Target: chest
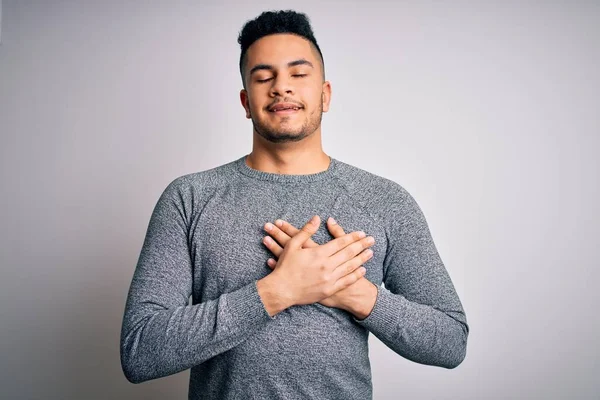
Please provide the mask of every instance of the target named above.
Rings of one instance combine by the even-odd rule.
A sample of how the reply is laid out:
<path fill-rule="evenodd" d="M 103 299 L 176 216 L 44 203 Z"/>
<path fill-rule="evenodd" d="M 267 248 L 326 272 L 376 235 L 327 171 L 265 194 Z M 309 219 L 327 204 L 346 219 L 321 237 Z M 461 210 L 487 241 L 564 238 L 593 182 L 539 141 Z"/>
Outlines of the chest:
<path fill-rule="evenodd" d="M 375 238 L 375 243 L 371 248 L 374 252 L 373 257 L 363 265 L 367 270 L 365 277 L 377 285 L 381 285 L 383 274 L 383 263 L 386 252 L 386 240 L 385 233 L 380 221 L 369 213 L 353 204 L 349 197 L 343 194 L 317 192 L 313 193 L 309 190 L 293 191 L 263 191 L 259 193 L 248 193 L 242 190 L 221 193 L 204 204 L 190 232 L 190 249 L 194 267 L 194 301 L 202 301 L 218 297 L 223 293 L 231 292 L 255 280 L 261 279 L 272 271 L 265 262 L 270 258 L 275 258 L 271 252 L 261 241 L 267 234 L 263 227 L 265 223 L 283 219 L 299 229 L 314 215 L 320 215 L 321 225 L 312 240 L 318 244 L 323 244 L 334 239 L 327 227 L 326 221 L 331 215 L 347 233 L 360 230 Z M 253 196 L 252 201 L 248 201 L 249 194 Z"/>

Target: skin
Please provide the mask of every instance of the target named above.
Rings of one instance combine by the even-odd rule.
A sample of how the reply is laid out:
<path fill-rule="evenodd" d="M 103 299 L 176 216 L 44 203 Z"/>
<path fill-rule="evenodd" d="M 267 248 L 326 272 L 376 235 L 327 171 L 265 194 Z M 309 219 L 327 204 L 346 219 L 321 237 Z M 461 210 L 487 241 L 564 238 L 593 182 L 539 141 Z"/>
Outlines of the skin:
<path fill-rule="evenodd" d="M 240 100 L 248 119 L 252 119 L 253 129 L 253 148 L 247 159 L 247 164 L 252 168 L 267 172 L 287 174 L 308 174 L 315 173 L 328 169 L 330 157 L 323 152 L 321 142 L 321 123 L 322 113 L 328 111 L 331 97 L 331 84 L 323 79 L 323 73 L 320 59 L 316 51 L 307 40 L 296 35 L 286 34 L 267 35 L 256 41 L 247 49 L 244 73 L 245 88 L 240 91 Z M 277 115 L 268 111 L 269 107 L 278 102 L 291 102 L 300 105 L 304 108 L 293 115 Z M 261 66 L 270 66 L 266 69 L 255 69 Z M 288 64 L 301 61 L 297 66 Z"/>
<path fill-rule="evenodd" d="M 348 311 L 355 315 L 357 319 L 364 319 L 370 314 L 374 306 L 377 295 L 377 287 L 371 282 L 363 277 L 350 286 L 337 292 L 333 295 L 318 302 L 324 306 L 339 308 Z M 285 246 L 299 231 L 296 227 L 283 220 L 276 220 L 275 224 L 269 223 L 265 224 L 264 229 L 268 232 L 270 236 L 266 236 L 263 241 L 265 245 L 276 257 L 280 256 Z M 335 239 L 341 237 L 346 234 L 343 229 L 333 218 L 328 218 L 327 223 L 328 229 Z M 277 267 L 277 263 L 275 259 L 270 258 L 267 262 L 268 266 L 274 271 Z M 310 239 L 305 242 L 305 247 L 318 247 L 319 245 Z M 369 259 L 373 256 L 370 249 L 365 251 Z"/>
<path fill-rule="evenodd" d="M 322 113 L 328 112 L 331 98 L 331 83 L 325 80 L 322 62 L 318 52 L 307 39 L 291 34 L 273 34 L 259 39 L 248 48 L 243 69 L 244 88 L 240 92 L 240 100 L 247 118 L 252 120 L 253 130 L 253 142 L 252 151 L 246 158 L 247 166 L 265 172 L 284 174 L 312 174 L 327 170 L 331 159 L 322 149 L 321 134 Z M 344 309 L 361 319 L 369 314 L 375 302 L 377 288 L 362 276 L 358 267 L 368 259 L 366 254 L 353 252 L 343 259 L 341 250 L 346 247 L 354 249 L 358 246 L 369 247 L 363 238 L 354 235 L 351 242 L 340 226 L 329 226 L 335 239 L 321 246 L 313 242 L 310 238 L 316 228 L 309 223 L 299 230 L 288 224 L 271 231 L 277 235 L 278 245 L 268 246 L 271 251 L 276 251 L 279 260 L 273 267 L 273 272 L 257 282 L 257 288 L 269 314 L 273 315 L 306 299 L 290 298 L 288 293 L 305 293 L 306 289 L 297 287 L 305 279 L 313 279 L 315 274 L 322 274 L 320 289 L 311 294 L 314 299 L 324 305 Z M 282 102 L 290 102 L 303 107 L 294 114 L 279 115 L 269 111 L 270 106 Z M 299 265 L 307 266 L 307 262 L 330 266 L 315 269 L 313 274 L 301 277 L 302 270 L 290 268 L 293 259 Z M 332 260 L 339 262 L 340 267 L 333 269 Z M 348 269 L 350 264 L 354 270 L 341 272 L 344 268 Z M 337 282 L 332 277 L 340 277 Z M 339 247 L 332 251 L 334 245 Z"/>

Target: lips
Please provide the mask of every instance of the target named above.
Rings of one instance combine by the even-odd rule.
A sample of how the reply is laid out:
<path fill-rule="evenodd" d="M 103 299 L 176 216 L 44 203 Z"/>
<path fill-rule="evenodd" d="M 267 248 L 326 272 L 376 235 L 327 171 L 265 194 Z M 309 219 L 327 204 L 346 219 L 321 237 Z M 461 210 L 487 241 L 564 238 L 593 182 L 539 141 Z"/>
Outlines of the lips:
<path fill-rule="evenodd" d="M 296 111 L 303 108 L 302 107 L 294 103 L 277 103 L 269 108 L 270 113 L 271 112 L 276 112 L 289 111 L 287 112 Z"/>

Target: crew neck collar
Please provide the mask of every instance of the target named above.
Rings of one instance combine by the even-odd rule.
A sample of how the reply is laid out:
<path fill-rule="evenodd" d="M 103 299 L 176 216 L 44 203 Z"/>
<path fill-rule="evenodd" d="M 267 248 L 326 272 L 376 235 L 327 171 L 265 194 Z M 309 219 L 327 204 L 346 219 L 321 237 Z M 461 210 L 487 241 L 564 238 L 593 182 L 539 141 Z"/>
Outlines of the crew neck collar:
<path fill-rule="evenodd" d="M 247 154 L 235 161 L 235 163 L 238 171 L 248 177 L 259 180 L 286 183 L 286 182 L 293 183 L 300 183 L 320 181 L 321 180 L 330 178 L 337 167 L 337 160 L 330 156 L 330 163 L 327 169 L 323 171 L 311 174 L 283 174 L 273 173 L 257 170 L 250 167 L 246 164 L 246 160 Z"/>

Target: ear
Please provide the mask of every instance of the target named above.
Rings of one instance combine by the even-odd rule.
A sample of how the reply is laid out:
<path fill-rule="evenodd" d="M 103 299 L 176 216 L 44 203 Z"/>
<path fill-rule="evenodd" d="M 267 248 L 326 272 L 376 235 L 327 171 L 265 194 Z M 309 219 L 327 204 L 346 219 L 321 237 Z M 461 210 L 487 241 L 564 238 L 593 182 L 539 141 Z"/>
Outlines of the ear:
<path fill-rule="evenodd" d="M 240 101 L 246 112 L 246 118 L 249 119 L 251 118 L 251 114 L 250 109 L 248 95 L 247 91 L 243 88 L 240 92 Z"/>
<path fill-rule="evenodd" d="M 329 81 L 325 81 L 323 84 L 322 91 L 323 111 L 323 112 L 327 112 L 329 109 L 329 107 L 331 99 L 331 93 L 332 93 L 331 89 L 331 85 Z"/>

